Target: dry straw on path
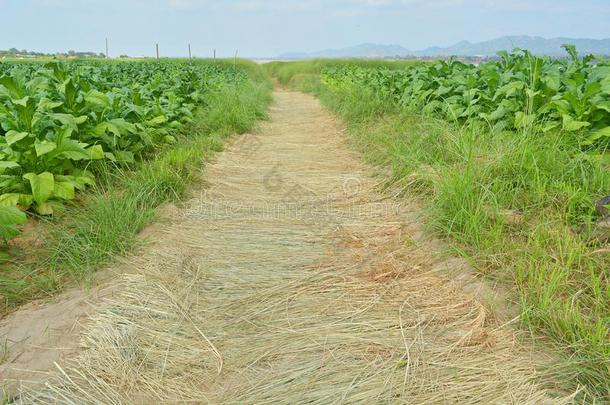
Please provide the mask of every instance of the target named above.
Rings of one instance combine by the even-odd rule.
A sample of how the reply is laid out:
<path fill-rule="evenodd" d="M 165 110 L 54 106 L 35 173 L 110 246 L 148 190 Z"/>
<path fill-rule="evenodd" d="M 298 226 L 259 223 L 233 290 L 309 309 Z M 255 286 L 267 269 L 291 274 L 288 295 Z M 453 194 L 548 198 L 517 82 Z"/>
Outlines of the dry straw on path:
<path fill-rule="evenodd" d="M 570 403 L 570 396 L 559 391 L 552 359 L 539 353 L 513 329 L 490 317 L 476 297 L 463 291 L 439 269 L 459 262 L 443 253 L 438 244 L 421 237 L 416 211 L 378 193 L 368 168 L 351 152 L 334 119 L 311 97 L 297 93 L 278 91 L 271 121 L 264 124 L 258 134 L 241 137 L 205 171 L 210 188 L 170 214 L 170 221 L 151 232 L 154 242 L 139 257 L 131 259 L 131 273 L 122 277 L 122 292 L 88 321 L 83 338 L 83 352 L 72 361 L 58 366 L 57 376 L 42 389 L 23 393 L 19 400 L 26 403 L 101 403 L 108 404 L 178 402 L 243 404 L 416 403 Z"/>

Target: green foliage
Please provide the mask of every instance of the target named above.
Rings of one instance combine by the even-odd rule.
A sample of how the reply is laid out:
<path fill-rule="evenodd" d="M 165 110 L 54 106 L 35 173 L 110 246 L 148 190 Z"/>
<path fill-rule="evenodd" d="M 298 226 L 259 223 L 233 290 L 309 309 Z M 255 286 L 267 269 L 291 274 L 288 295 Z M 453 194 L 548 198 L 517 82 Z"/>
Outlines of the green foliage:
<path fill-rule="evenodd" d="M 51 215 L 63 201 L 75 199 L 75 192 L 94 184 L 94 176 L 90 168 L 94 161 L 109 161 L 119 165 L 130 164 L 153 153 L 162 146 L 177 141 L 172 134 L 193 120 L 193 113 L 198 106 L 204 106 L 223 83 L 242 83 L 248 79 L 243 68 L 224 63 L 173 61 L 159 62 L 113 62 L 78 61 L 66 63 L 0 63 L 0 205 L 33 211 L 41 215 Z M 15 230 L 12 222 L 0 222 L 0 226 Z M 12 231 L 3 233 L 6 237 L 16 234 Z"/>
<path fill-rule="evenodd" d="M 19 246 L 9 246 L 11 257 L 0 272 L 0 295 L 3 299 L 4 308 L 0 308 L 0 315 L 31 299 L 48 296 L 74 281 L 85 281 L 106 263 L 116 257 L 128 253 L 137 242 L 136 236 L 141 229 L 155 219 L 155 209 L 160 205 L 188 195 L 194 180 L 200 175 L 202 166 L 214 152 L 222 149 L 225 141 L 232 133 L 249 131 L 265 115 L 271 96 L 267 83 L 247 79 L 239 82 L 224 81 L 214 86 L 206 95 L 205 102 L 195 110 L 192 122 L 172 133 L 176 143 L 162 145 L 154 155 L 128 166 L 119 166 L 111 162 L 96 162 L 96 183 L 80 195 L 78 204 L 67 204 L 52 217 L 42 217 L 36 224 L 35 231 L 41 244 L 31 249 L 23 249 Z M 25 213 L 11 206 L 12 213 L 18 213 L 17 222 L 25 221 Z M 4 197 L 14 206 L 21 196 Z M 65 176 L 56 176 L 54 193 L 58 192 L 57 181 L 66 181 Z M 0 221 L 2 220 L 3 200 L 0 198 Z M 254 63 L 245 68 L 253 69 Z M 29 196 L 33 205 L 33 197 Z"/>
<path fill-rule="evenodd" d="M 263 68 L 272 76 L 277 78 L 281 84 L 286 85 L 296 76 L 311 75 L 319 75 L 327 68 L 348 64 L 351 66 L 372 69 L 385 69 L 392 70 L 405 68 L 416 64 L 416 62 L 403 60 L 399 61 L 363 60 L 357 60 L 347 59 L 343 60 L 337 59 L 315 59 L 317 60 L 292 62 L 271 62 L 263 65 Z"/>
<path fill-rule="evenodd" d="M 610 63 L 605 60 L 595 60 L 590 55 L 580 60 L 573 46 L 565 46 L 571 59 L 565 60 L 538 57 L 525 50 L 516 50 L 512 53 L 500 52 L 498 61 L 487 62 L 477 66 L 452 60 L 426 64 L 422 63 L 400 69 L 374 68 L 347 63 L 336 64 L 322 68 L 322 82 L 337 92 L 356 85 L 371 89 L 379 96 L 398 106 L 413 111 L 419 111 L 459 123 L 481 120 L 496 131 L 513 130 L 536 132 L 560 131 L 570 133 L 573 140 L 581 145 L 607 148 L 610 144 Z"/>
<path fill-rule="evenodd" d="M 8 239 L 16 236 L 18 232 L 14 225 L 23 224 L 27 219 L 25 213 L 13 206 L 0 206 L 0 237 L 4 239 Z"/>

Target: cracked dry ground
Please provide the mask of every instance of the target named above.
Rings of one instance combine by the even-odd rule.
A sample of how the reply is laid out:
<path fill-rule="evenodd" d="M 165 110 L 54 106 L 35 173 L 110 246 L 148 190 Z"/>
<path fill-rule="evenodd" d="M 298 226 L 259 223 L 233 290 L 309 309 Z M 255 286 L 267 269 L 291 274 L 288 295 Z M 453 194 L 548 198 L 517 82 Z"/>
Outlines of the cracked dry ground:
<path fill-rule="evenodd" d="M 380 190 L 371 170 L 350 147 L 340 125 L 312 96 L 277 89 L 270 117 L 255 133 L 237 138 L 205 168 L 206 187 L 182 206 L 166 210 L 166 220 L 146 232 L 153 241 L 126 262 L 115 293 L 89 315 L 80 328 L 81 350 L 61 360 L 46 383 L 23 391 L 16 401 L 46 403 L 145 403 L 174 402 L 254 404 L 277 403 L 537 403 L 570 401 L 554 371 L 556 363 L 506 322 L 508 318 L 489 313 L 483 300 L 493 295 L 461 259 L 450 256 L 440 243 L 422 233 L 420 213 L 415 207 Z"/>

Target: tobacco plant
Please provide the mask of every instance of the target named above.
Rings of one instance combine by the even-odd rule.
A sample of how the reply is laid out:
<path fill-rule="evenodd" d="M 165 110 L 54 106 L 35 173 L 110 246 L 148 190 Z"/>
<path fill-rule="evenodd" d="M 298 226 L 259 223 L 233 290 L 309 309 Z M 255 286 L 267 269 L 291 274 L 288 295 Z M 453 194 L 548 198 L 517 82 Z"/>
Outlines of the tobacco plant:
<path fill-rule="evenodd" d="M 207 95 L 223 82 L 244 80 L 245 73 L 231 66 L 220 64 L 174 61 L 152 62 L 73 62 L 30 63 L 0 63 L 0 237 L 6 239 L 16 235 L 16 225 L 26 221 L 24 211 L 31 210 L 40 215 L 52 215 L 55 208 L 64 201 L 74 199 L 76 191 L 84 189 L 96 182 L 90 168 L 91 162 L 105 160 L 121 164 L 129 164 L 152 153 L 162 145 L 174 143 L 176 139 L 173 134 L 192 120 L 195 108 L 205 105 Z"/>

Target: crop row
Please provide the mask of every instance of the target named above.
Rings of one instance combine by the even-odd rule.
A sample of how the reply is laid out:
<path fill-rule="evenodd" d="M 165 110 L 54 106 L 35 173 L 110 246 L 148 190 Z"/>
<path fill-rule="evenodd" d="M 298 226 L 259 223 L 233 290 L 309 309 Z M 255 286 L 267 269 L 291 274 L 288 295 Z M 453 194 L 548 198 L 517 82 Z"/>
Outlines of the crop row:
<path fill-rule="evenodd" d="M 392 100 L 396 105 L 416 111 L 420 111 L 452 121 L 462 122 L 478 120 L 488 123 L 493 130 L 558 131 L 574 134 L 574 140 L 584 145 L 605 146 L 610 145 L 610 61 L 589 56 L 579 58 L 573 46 L 564 46 L 571 58 L 563 60 L 537 57 L 527 51 L 516 50 L 511 53 L 499 52 L 500 60 L 483 63 L 479 65 L 465 64 L 455 60 L 417 64 L 396 70 L 340 64 L 325 68 L 322 73 L 322 81 L 332 89 L 340 91 L 354 85 L 365 87 L 378 97 Z"/>
<path fill-rule="evenodd" d="M 130 62 L 110 63 L 106 62 L 36 63 L 0 63 L 0 236 L 6 239 L 15 236 L 18 232 L 15 225 L 26 221 L 25 210 L 32 210 L 41 215 L 50 215 L 63 201 L 73 199 L 77 191 L 95 183 L 94 175 L 90 170 L 92 161 L 106 160 L 122 164 L 128 164 L 149 154 L 162 145 L 175 142 L 174 133 L 192 120 L 195 109 L 206 102 L 206 95 L 224 82 L 244 80 L 247 76 L 241 70 L 222 64 L 169 61 L 165 62 Z"/>

